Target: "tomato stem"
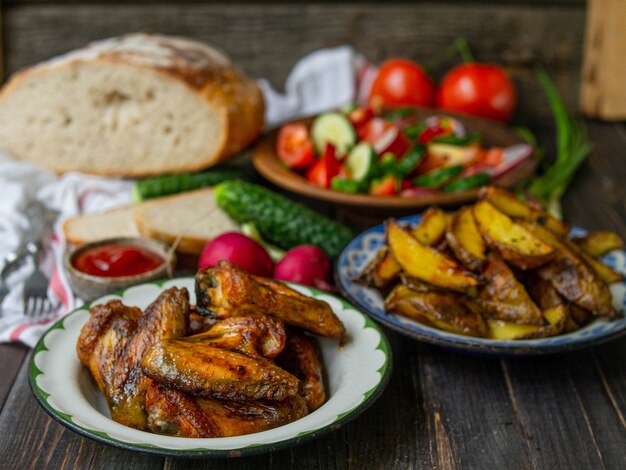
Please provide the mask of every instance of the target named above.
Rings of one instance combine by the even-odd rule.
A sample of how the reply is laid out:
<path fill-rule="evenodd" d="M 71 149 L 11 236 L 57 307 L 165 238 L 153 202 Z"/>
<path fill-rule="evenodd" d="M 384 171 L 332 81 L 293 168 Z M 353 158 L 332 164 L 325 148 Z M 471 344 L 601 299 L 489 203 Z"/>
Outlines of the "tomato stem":
<path fill-rule="evenodd" d="M 453 46 L 456 50 L 464 63 L 470 63 L 474 62 L 474 59 L 467 41 L 464 37 L 460 37 L 455 39 Z"/>
<path fill-rule="evenodd" d="M 441 55 L 431 60 L 425 64 L 424 69 L 428 74 L 430 74 L 444 63 L 459 55 L 464 63 L 474 62 L 473 56 L 469 47 L 467 40 L 463 36 L 455 39 Z"/>

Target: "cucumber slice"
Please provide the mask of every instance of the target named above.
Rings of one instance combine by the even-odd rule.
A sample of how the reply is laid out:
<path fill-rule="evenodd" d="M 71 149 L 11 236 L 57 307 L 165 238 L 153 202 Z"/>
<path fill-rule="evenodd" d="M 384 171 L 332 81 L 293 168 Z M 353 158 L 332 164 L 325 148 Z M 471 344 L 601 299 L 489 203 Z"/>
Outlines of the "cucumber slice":
<path fill-rule="evenodd" d="M 367 142 L 361 142 L 355 146 L 349 154 L 346 160 L 346 166 L 351 176 L 355 181 L 362 182 L 367 180 L 373 176 L 376 168 L 377 157 L 373 148 Z"/>
<path fill-rule="evenodd" d="M 316 118 L 312 125 L 311 134 L 316 151 L 321 155 L 324 151 L 327 143 L 334 145 L 339 156 L 344 156 L 348 151 L 356 142 L 356 133 L 350 121 L 343 114 L 333 112 L 323 114 Z"/>
<path fill-rule="evenodd" d="M 415 186 L 430 189 L 437 189 L 442 186 L 461 173 L 464 168 L 461 164 L 454 166 L 439 168 L 431 171 L 416 178 L 414 181 Z"/>
<path fill-rule="evenodd" d="M 362 182 L 351 179 L 342 178 L 338 177 L 334 177 L 331 181 L 331 188 L 337 191 L 348 193 L 358 193 L 363 191 L 363 186 Z"/>

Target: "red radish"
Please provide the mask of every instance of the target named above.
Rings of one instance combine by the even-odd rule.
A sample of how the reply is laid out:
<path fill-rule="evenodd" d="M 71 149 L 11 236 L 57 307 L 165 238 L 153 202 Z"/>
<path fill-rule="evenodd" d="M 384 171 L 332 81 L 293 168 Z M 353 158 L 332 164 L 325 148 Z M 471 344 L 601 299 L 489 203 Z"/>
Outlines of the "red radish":
<path fill-rule="evenodd" d="M 407 137 L 396 127 L 392 125 L 373 145 L 375 151 L 380 155 L 382 155 L 389 152 L 394 154 L 398 158 L 403 156 L 408 151 L 411 146 L 411 144 Z"/>
<path fill-rule="evenodd" d="M 331 263 L 324 251 L 316 246 L 310 245 L 302 245 L 289 250 L 276 265 L 274 271 L 274 278 L 280 280 L 302 284 L 323 289 L 328 288 L 331 274 Z"/>
<path fill-rule="evenodd" d="M 272 260 L 264 247 L 254 240 L 238 232 L 227 232 L 215 238 L 206 244 L 202 251 L 199 260 L 199 269 L 216 266 L 220 260 L 228 260 L 238 265 L 250 274 L 267 277 L 271 277 L 274 268 Z"/>

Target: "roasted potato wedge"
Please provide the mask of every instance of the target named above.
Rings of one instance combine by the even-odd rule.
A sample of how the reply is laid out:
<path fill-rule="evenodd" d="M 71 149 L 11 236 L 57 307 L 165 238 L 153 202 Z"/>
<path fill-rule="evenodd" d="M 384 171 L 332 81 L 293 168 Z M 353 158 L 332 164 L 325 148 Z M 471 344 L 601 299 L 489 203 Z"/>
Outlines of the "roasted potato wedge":
<path fill-rule="evenodd" d="M 540 239 L 519 223 L 514 222 L 511 218 L 501 212 L 485 199 L 476 203 L 473 209 L 474 216 L 481 233 L 489 245 L 495 248 L 505 260 L 522 269 L 532 269 L 546 263 L 554 254 L 554 248 Z"/>
<path fill-rule="evenodd" d="M 554 247 L 555 255 L 552 260 L 537 269 L 537 273 L 544 279 L 552 283 L 553 287 L 566 299 L 592 312 L 597 315 L 613 317 L 617 314 L 612 305 L 612 296 L 609 288 L 567 243 L 558 239 L 553 233 L 536 224 L 524 223 L 526 228 L 546 243 Z"/>
<path fill-rule="evenodd" d="M 565 237 L 570 231 L 570 227 L 554 217 L 542 210 L 531 206 L 521 201 L 513 194 L 501 188 L 491 186 L 481 190 L 481 198 L 487 200 L 496 208 L 503 213 L 513 218 L 517 218 L 541 225 L 545 227 L 552 232 Z"/>
<path fill-rule="evenodd" d="M 471 207 L 463 207 L 453 216 L 446 232 L 446 238 L 448 245 L 454 253 L 457 259 L 470 270 L 477 270 L 482 268 L 486 262 L 486 255 L 485 257 L 486 246 L 475 222 Z"/>
<path fill-rule="evenodd" d="M 385 304 L 387 311 L 396 313 L 426 324 L 448 331 L 462 335 L 483 337 L 487 335 L 488 327 L 477 305 L 457 294 L 450 292 L 420 292 L 410 289 L 404 285 L 398 285 L 387 297 Z"/>
<path fill-rule="evenodd" d="M 431 207 L 424 213 L 419 223 L 413 228 L 412 233 L 423 245 L 433 246 L 442 241 L 445 235 L 450 216 L 438 207 Z"/>
<path fill-rule="evenodd" d="M 480 283 L 476 275 L 468 271 L 451 258 L 432 248 L 421 243 L 410 233 L 393 220 L 387 223 L 386 230 L 388 244 L 391 252 L 402 268 L 407 274 L 434 285 L 460 291 L 467 292 Z"/>
<path fill-rule="evenodd" d="M 572 241 L 565 239 L 563 241 L 570 248 L 586 263 L 587 263 L 602 281 L 608 284 L 616 282 L 620 282 L 624 280 L 624 278 L 622 274 L 613 270 L 613 269 L 603 263 L 587 253 L 578 245 Z"/>
<path fill-rule="evenodd" d="M 616 233 L 607 231 L 597 231 L 595 232 L 591 232 L 587 235 L 582 237 L 574 238 L 573 242 L 577 244 L 583 251 L 592 256 L 596 257 L 601 256 L 613 250 L 624 248 L 624 242 Z"/>
<path fill-rule="evenodd" d="M 544 316 L 549 325 L 540 326 L 536 325 L 522 325 L 495 319 L 488 319 L 487 321 L 489 328 L 489 338 L 500 340 L 513 340 L 539 338 L 553 336 L 562 332 L 567 318 L 566 307 L 560 306 L 545 311 Z"/>
<path fill-rule="evenodd" d="M 477 300 L 481 307 L 493 318 L 516 324 L 543 325 L 544 319 L 541 311 L 531 298 L 522 284 L 516 279 L 515 275 L 502 259 L 493 252 L 487 257 L 487 264 L 482 274 L 486 282 L 481 289 Z"/>
<path fill-rule="evenodd" d="M 390 283 L 397 278 L 401 270 L 400 266 L 391 253 L 387 245 L 383 245 L 378 252 L 375 257 L 367 266 L 357 280 L 365 284 L 381 289 L 385 287 Z"/>

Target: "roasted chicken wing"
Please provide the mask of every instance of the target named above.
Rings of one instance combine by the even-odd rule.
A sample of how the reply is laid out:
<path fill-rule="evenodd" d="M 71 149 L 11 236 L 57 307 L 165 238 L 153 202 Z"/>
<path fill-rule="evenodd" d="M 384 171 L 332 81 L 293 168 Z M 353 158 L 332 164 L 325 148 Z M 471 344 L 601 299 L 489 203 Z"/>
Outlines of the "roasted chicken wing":
<path fill-rule="evenodd" d="M 188 293 L 186 289 L 171 288 L 162 293 L 142 314 L 138 308 L 124 306 L 118 299 L 93 307 L 90 312 L 90 317 L 81 332 L 77 345 L 78 356 L 82 363 L 88 367 L 98 386 L 107 399 L 113 420 L 138 429 L 147 429 L 147 416 L 145 412 L 145 392 L 152 381 L 142 372 L 141 362 L 146 351 L 160 339 L 184 336 L 188 331 L 189 303 Z"/>
<path fill-rule="evenodd" d="M 303 328 L 319 335 L 343 340 L 345 333 L 344 327 L 340 320 L 336 317 L 327 303 L 304 296 L 279 282 L 264 278 L 251 276 L 230 262 L 222 261 L 217 267 L 198 272 L 196 276 L 196 292 L 198 309 L 212 312 L 220 318 L 226 318 L 239 315 L 260 312 L 279 318 L 289 324 Z"/>
<path fill-rule="evenodd" d="M 254 358 L 235 351 L 217 348 L 213 345 L 199 341 L 188 341 L 184 339 L 162 340 L 153 346 L 144 357 L 142 364 L 144 372 L 152 379 L 189 393 L 206 397 L 240 401 L 249 400 L 281 400 L 296 395 L 298 388 L 298 379 L 277 366 L 272 362 L 261 357 Z"/>
<path fill-rule="evenodd" d="M 297 420 L 307 414 L 307 406 L 299 395 L 280 401 L 257 401 L 239 402 L 201 398 L 164 385 L 153 383 L 146 393 L 146 407 L 148 415 L 148 428 L 156 433 L 182 437 L 210 438 L 217 437 L 224 437 L 247 434 L 263 431 Z"/>
<path fill-rule="evenodd" d="M 278 365 L 298 378 L 299 382 L 298 394 L 304 398 L 309 412 L 313 412 L 323 404 L 326 398 L 325 393 L 322 375 L 322 364 L 317 349 L 313 340 L 302 333 L 292 329 L 289 332 L 286 346 L 284 350 L 276 359 Z"/>
<path fill-rule="evenodd" d="M 202 342 L 218 348 L 241 352 L 251 357 L 262 357 L 273 360 L 285 347 L 286 335 L 284 324 L 281 320 L 261 314 L 252 314 L 243 316 L 232 317 L 216 322 L 209 330 L 199 334 L 184 339 L 189 342 Z"/>

